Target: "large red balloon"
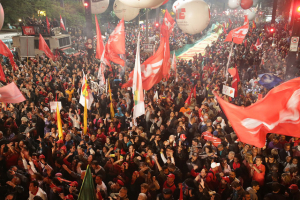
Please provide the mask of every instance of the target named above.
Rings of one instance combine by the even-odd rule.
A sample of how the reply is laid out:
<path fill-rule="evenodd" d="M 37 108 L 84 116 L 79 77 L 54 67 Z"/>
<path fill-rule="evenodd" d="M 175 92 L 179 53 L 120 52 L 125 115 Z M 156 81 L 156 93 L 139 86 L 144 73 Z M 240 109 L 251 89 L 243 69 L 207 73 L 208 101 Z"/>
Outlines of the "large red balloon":
<path fill-rule="evenodd" d="M 169 0 L 165 0 L 162 5 L 166 4 Z"/>
<path fill-rule="evenodd" d="M 241 2 L 240 6 L 244 9 L 250 9 L 248 8 L 252 7 L 253 3 L 253 0 L 241 0 Z"/>

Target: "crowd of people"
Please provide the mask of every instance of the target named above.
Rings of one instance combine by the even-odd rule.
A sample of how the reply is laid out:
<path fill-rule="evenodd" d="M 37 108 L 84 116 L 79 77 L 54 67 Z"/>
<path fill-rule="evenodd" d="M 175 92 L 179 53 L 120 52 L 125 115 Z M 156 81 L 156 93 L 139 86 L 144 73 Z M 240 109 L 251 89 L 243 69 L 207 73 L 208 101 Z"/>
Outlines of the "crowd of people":
<path fill-rule="evenodd" d="M 177 76 L 172 70 L 169 79 L 164 79 L 145 94 L 145 115 L 132 120 L 133 99 L 131 88 L 120 88 L 128 79 L 129 73 L 134 67 L 137 32 L 134 28 L 126 28 L 126 68 L 114 64 L 111 72 L 107 67 L 104 77 L 110 82 L 112 98 L 103 90 L 93 89 L 94 103 L 88 113 L 88 133 L 83 136 L 83 108 L 79 101 L 83 71 L 89 77 L 97 77 L 99 62 L 85 55 L 74 57 L 61 56 L 56 62 L 42 55 L 38 55 L 28 62 L 16 60 L 20 70 L 13 72 L 9 63 L 2 63 L 7 83 L 14 81 L 27 99 L 20 104 L 9 104 L 1 103 L 0 122 L 0 192 L 0 199 L 11 200 L 48 200 L 77 200 L 87 167 L 91 167 L 97 199 L 140 200 L 169 200 L 181 198 L 185 200 L 228 200 L 273 200 L 277 199 L 300 200 L 299 188 L 300 184 L 299 169 L 300 139 L 269 133 L 264 148 L 258 148 L 239 141 L 230 123 L 213 95 L 214 90 L 225 100 L 240 106 L 248 106 L 256 102 L 258 94 L 265 96 L 268 90 L 258 83 L 258 73 L 274 73 L 284 80 L 295 77 L 298 72 L 296 63 L 287 70 L 287 58 L 290 37 L 283 23 L 276 24 L 276 34 L 270 36 L 265 25 L 261 22 L 246 35 L 247 44 L 235 45 L 229 66 L 237 66 L 240 77 L 238 88 L 238 97 L 233 99 L 221 93 L 223 84 L 231 86 L 231 77 L 226 81 L 226 67 L 231 44 L 224 42 L 225 34 L 221 34 L 217 41 L 208 46 L 204 55 L 196 54 L 192 60 L 177 60 Z M 61 115 L 64 139 L 58 139 L 57 119 L 56 113 L 51 111 L 49 103 L 57 98 L 62 104 Z M 227 31 L 242 25 L 243 21 L 231 16 L 232 24 Z M 170 36 L 170 41 L 176 41 L 178 35 L 185 35 L 175 28 L 175 34 Z M 196 94 L 191 96 L 191 102 L 185 102 L 191 91 L 196 85 Z M 258 37 L 263 45 L 258 49 L 252 48 Z M 141 60 L 145 61 L 151 54 L 141 51 Z M 116 115 L 111 116 L 110 107 L 112 103 Z M 146 40 L 142 33 L 142 41 Z"/>

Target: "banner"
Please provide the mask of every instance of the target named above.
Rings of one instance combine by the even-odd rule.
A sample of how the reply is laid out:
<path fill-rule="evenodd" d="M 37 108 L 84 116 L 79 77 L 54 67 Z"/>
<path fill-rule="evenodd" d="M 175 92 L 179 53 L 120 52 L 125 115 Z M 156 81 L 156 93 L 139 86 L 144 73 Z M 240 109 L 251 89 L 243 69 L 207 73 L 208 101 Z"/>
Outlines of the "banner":
<path fill-rule="evenodd" d="M 50 111 L 53 113 L 55 113 L 57 108 L 57 104 L 60 111 L 62 109 L 62 105 L 60 101 L 53 101 L 51 102 L 50 103 Z"/>
<path fill-rule="evenodd" d="M 223 88 L 222 93 L 233 98 L 234 98 L 235 90 L 234 88 L 224 85 L 223 84 Z"/>
<path fill-rule="evenodd" d="M 33 26 L 24 26 L 22 27 L 24 35 L 31 36 L 31 35 L 35 35 L 35 31 Z"/>

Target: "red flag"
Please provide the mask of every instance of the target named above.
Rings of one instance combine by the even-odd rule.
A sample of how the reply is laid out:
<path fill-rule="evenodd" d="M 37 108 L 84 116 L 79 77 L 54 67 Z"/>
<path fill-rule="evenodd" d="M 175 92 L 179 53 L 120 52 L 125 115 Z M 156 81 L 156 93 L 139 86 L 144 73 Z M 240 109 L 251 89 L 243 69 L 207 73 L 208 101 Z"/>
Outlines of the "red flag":
<path fill-rule="evenodd" d="M 261 48 L 261 44 L 259 39 L 258 37 L 256 44 L 255 43 L 254 48 L 256 51 L 260 49 Z"/>
<path fill-rule="evenodd" d="M 117 54 L 125 54 L 125 34 L 124 19 L 122 19 L 116 27 L 114 31 L 111 34 L 107 43 L 108 45 L 108 52 L 113 52 Z"/>
<path fill-rule="evenodd" d="M 267 133 L 281 134 L 299 138 L 298 130 L 300 129 L 300 103 L 299 105 L 300 97 L 300 78 L 295 78 L 274 88 L 262 99 L 249 107 L 243 108 L 229 103 L 218 97 L 217 98 L 225 114 L 232 125 L 238 137 L 242 142 L 256 146 L 261 148 L 265 145 Z"/>
<path fill-rule="evenodd" d="M 232 24 L 232 22 L 230 18 L 229 17 L 229 21 L 230 27 Z"/>
<path fill-rule="evenodd" d="M 96 53 L 96 54 L 95 58 L 99 59 L 103 59 L 102 58 L 104 51 L 104 45 L 103 43 L 101 31 L 99 25 L 98 20 L 95 14 L 96 31 L 97 37 Z"/>
<path fill-rule="evenodd" d="M 1 54 L 6 57 L 8 57 L 12 66 L 14 71 L 18 70 L 18 67 L 14 61 L 14 57 L 11 51 L 10 50 L 2 40 L 0 40 L 0 54 Z"/>
<path fill-rule="evenodd" d="M 247 47 L 247 38 L 244 42 L 244 46 Z"/>
<path fill-rule="evenodd" d="M 237 44 L 242 44 L 243 41 L 245 37 L 248 32 L 249 28 L 249 22 L 247 16 L 245 16 L 245 22 L 243 26 L 237 28 L 232 30 L 233 31 L 230 31 L 225 40 L 226 41 L 230 41 L 231 43 L 231 41 Z"/>
<path fill-rule="evenodd" d="M 161 28 L 161 33 L 163 34 L 164 31 L 168 31 L 166 32 L 171 33 L 173 30 L 174 24 L 175 26 L 175 21 L 171 16 L 168 11 L 169 10 L 166 10 L 163 22 Z"/>
<path fill-rule="evenodd" d="M 196 85 L 195 85 L 193 90 L 194 98 L 196 98 Z"/>
<path fill-rule="evenodd" d="M 191 101 L 192 91 L 191 91 L 188 97 L 185 102 L 186 104 L 190 105 L 191 103 Z"/>
<path fill-rule="evenodd" d="M 223 31 L 226 35 L 227 33 L 225 23 L 223 23 Z"/>
<path fill-rule="evenodd" d="M 237 97 L 238 89 L 238 83 L 240 80 L 237 67 L 236 65 L 235 68 L 232 68 L 228 69 L 228 71 L 231 75 L 233 78 L 232 82 L 232 86 L 235 90 L 235 95 L 233 96 Z"/>
<path fill-rule="evenodd" d="M 105 49 L 105 53 L 104 60 L 105 58 L 108 62 L 109 60 L 117 64 L 121 64 L 119 65 L 123 66 L 125 65 L 125 61 L 119 57 L 119 55 L 113 51 L 110 51 L 108 45 L 108 43 L 106 43 Z M 110 64 L 109 65 L 110 67 Z"/>
<path fill-rule="evenodd" d="M 162 70 L 164 57 L 165 41 L 165 37 L 161 37 L 160 45 L 155 54 L 146 60 L 141 66 L 141 70 L 143 85 L 143 89 L 146 90 L 150 90 L 153 86 L 161 81 L 163 77 Z M 127 83 L 123 84 L 121 88 L 131 87 L 132 85 L 133 71 L 132 71 L 129 76 L 130 78 Z"/>
<path fill-rule="evenodd" d="M 53 54 L 45 41 L 41 34 L 40 33 L 39 40 L 39 50 L 44 51 L 47 57 L 51 58 L 53 60 L 54 57 Z"/>
<path fill-rule="evenodd" d="M 22 102 L 26 100 L 25 98 L 14 82 L 11 83 L 5 86 L 0 88 L 0 102 L 11 103 L 18 103 Z"/>
<path fill-rule="evenodd" d="M 63 20 L 60 14 L 60 28 L 61 28 L 65 31 L 66 30 L 64 24 Z"/>
<path fill-rule="evenodd" d="M 3 69 L 0 63 L 0 81 L 5 82 L 5 75 L 3 71 Z"/>
<path fill-rule="evenodd" d="M 46 16 L 46 21 L 48 34 L 50 34 L 50 24 L 47 17 Z"/>
<path fill-rule="evenodd" d="M 286 22 L 284 29 L 286 32 L 287 28 L 287 24 Z"/>
<path fill-rule="evenodd" d="M 256 25 L 254 19 L 253 21 L 252 28 L 255 29 L 256 29 Z"/>

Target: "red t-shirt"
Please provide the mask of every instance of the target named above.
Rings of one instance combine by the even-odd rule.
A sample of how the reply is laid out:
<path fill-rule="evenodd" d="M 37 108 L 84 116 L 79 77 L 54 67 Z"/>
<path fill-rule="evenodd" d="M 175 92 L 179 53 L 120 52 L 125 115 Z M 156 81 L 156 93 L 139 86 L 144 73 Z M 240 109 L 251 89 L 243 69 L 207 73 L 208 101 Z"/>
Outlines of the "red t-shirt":
<path fill-rule="evenodd" d="M 252 179 L 258 182 L 259 182 L 259 183 L 261 187 L 264 183 L 265 176 L 265 172 L 266 170 L 264 165 L 262 164 L 261 163 L 258 167 L 255 163 L 254 165 L 257 169 L 261 171 L 261 173 L 259 173 L 255 170 L 254 169 L 253 177 Z"/>
<path fill-rule="evenodd" d="M 166 188 L 168 188 L 172 190 L 172 192 L 173 194 L 176 188 L 175 184 L 173 183 L 171 186 L 167 184 L 167 182 L 166 180 L 163 186 L 164 190 Z"/>

